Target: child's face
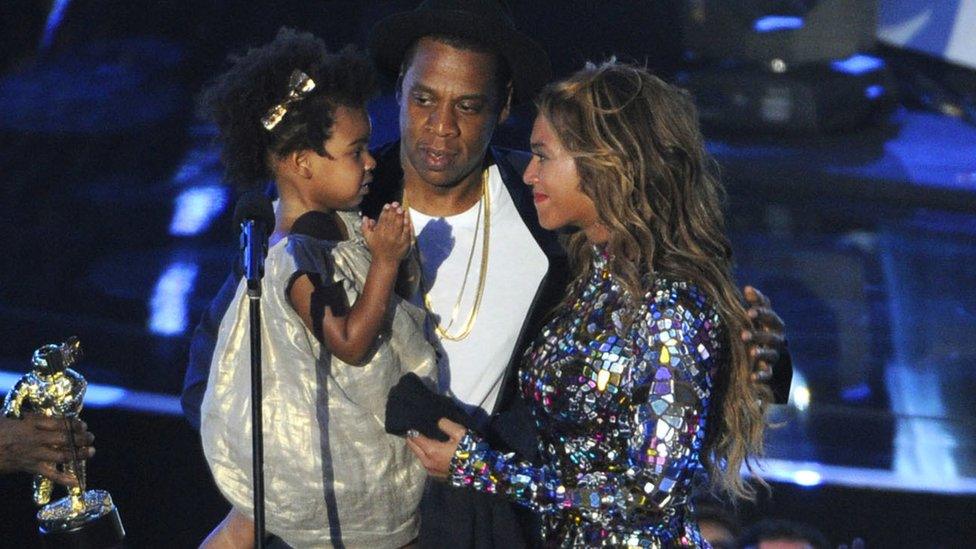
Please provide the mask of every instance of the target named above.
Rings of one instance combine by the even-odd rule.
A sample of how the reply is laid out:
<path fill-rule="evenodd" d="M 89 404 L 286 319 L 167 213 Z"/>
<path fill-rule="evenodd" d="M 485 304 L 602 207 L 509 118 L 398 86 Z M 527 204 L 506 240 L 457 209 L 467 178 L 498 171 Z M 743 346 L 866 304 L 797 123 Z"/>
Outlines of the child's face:
<path fill-rule="evenodd" d="M 368 185 L 372 179 L 371 171 L 377 164 L 367 149 L 371 130 L 369 117 L 364 109 L 340 106 L 336 109 L 331 137 L 325 142 L 325 156 L 312 152 L 309 156 L 312 174 L 310 190 L 320 208 L 329 210 L 338 209 L 355 209 L 368 191 Z"/>

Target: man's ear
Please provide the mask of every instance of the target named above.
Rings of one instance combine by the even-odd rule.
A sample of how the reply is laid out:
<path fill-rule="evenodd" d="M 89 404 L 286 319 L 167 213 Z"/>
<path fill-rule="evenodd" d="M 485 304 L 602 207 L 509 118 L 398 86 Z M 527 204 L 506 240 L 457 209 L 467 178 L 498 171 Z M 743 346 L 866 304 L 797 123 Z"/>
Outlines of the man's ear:
<path fill-rule="evenodd" d="M 401 70 L 398 75 L 395 84 L 395 99 L 397 104 L 401 106 L 402 96 L 402 88 L 404 77 L 405 76 L 404 71 Z"/>
<path fill-rule="evenodd" d="M 499 112 L 498 124 L 505 122 L 510 114 L 513 96 L 513 85 L 510 80 L 505 87 L 504 100 L 502 107 Z"/>

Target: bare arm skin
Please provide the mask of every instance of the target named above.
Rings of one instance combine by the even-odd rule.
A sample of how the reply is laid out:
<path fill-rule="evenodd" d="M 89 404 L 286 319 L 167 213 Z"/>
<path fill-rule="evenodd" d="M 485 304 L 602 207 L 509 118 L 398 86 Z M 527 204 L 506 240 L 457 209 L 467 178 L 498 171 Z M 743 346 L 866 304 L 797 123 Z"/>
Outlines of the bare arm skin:
<path fill-rule="evenodd" d="M 400 263 L 409 251 L 412 237 L 412 227 L 408 216 L 398 204 L 394 203 L 384 207 L 377 221 L 364 219 L 362 228 L 366 243 L 372 255 L 372 260 L 362 292 L 351 308 L 338 300 L 345 296 L 336 296 L 327 300 L 321 315 L 321 330 L 317 329 L 320 321 L 313 312 L 313 295 L 316 289 L 311 280 L 306 276 L 298 278 L 290 289 L 289 297 L 292 305 L 303 321 L 320 339 L 333 355 L 348 364 L 359 365 L 366 359 L 383 324 L 397 278 Z"/>

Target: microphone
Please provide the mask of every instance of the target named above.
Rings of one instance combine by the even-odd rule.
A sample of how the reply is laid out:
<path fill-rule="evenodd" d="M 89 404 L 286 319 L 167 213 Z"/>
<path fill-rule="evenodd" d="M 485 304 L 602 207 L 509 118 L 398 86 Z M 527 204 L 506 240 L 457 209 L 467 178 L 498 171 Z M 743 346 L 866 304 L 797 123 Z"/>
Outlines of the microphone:
<path fill-rule="evenodd" d="M 261 349 L 261 280 L 264 274 L 264 261 L 268 248 L 268 236 L 274 226 L 274 213 L 270 200 L 257 190 L 242 194 L 235 207 L 233 222 L 241 227 L 240 241 L 242 268 L 247 281 L 247 293 L 249 301 L 250 332 L 251 384 L 252 457 L 254 525 L 255 548 L 263 549 L 265 532 L 263 450 L 263 439 Z"/>
<path fill-rule="evenodd" d="M 268 250 L 268 236 L 274 227 L 274 214 L 271 202 L 265 195 L 258 191 L 249 191 L 241 196 L 235 207 L 233 219 L 235 224 L 241 227 L 240 243 L 241 257 L 241 266 L 247 281 L 247 293 L 250 298 L 259 298 L 261 294 L 261 286 L 260 282 L 264 274 L 264 260 Z"/>

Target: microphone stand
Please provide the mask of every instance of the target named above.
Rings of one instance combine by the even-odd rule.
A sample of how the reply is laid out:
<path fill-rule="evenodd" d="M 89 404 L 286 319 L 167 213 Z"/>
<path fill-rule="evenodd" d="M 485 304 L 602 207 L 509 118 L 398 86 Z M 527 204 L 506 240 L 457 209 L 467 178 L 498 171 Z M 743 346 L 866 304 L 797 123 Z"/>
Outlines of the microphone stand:
<path fill-rule="evenodd" d="M 241 224 L 241 245 L 243 249 L 243 264 L 247 285 L 247 294 L 249 302 L 250 324 L 251 392 L 253 502 L 255 547 L 259 549 L 264 548 L 265 528 L 263 452 L 262 382 L 261 323 L 261 282 L 264 272 L 264 260 L 267 244 L 267 235 L 262 224 L 252 219 L 246 219 Z"/>

